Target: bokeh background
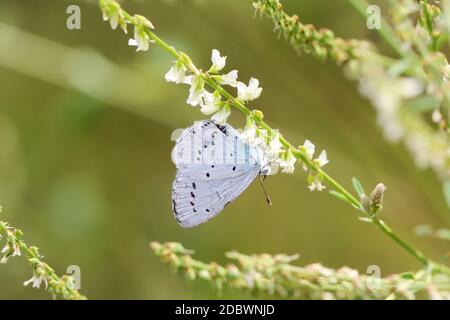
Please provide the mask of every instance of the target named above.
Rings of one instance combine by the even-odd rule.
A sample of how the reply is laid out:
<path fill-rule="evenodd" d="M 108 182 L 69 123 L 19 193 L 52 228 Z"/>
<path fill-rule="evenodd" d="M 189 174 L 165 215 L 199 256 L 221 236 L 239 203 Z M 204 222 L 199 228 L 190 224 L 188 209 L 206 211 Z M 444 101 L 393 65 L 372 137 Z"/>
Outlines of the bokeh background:
<path fill-rule="evenodd" d="M 146 53 L 137 53 L 127 45 L 128 38 L 102 21 L 96 1 L 0 0 L 0 201 L 4 209 L 0 218 L 22 229 L 28 242 L 41 248 L 47 262 L 62 275 L 70 264 L 81 267 L 82 292 L 90 298 L 135 299 L 218 298 L 209 284 L 189 283 L 181 276 L 176 276 L 149 251 L 149 241 L 178 241 L 197 252 L 196 257 L 205 261 L 225 262 L 224 252 L 234 249 L 246 253 L 300 253 L 300 264 L 320 262 L 329 267 L 351 266 L 364 273 L 369 265 L 379 265 L 383 275 L 419 268 L 416 261 L 372 226 L 358 221 L 354 210 L 326 193 L 311 193 L 307 188 L 305 173 L 298 169 L 295 174 L 269 177 L 266 184 L 274 204 L 267 207 L 259 185 L 255 183 L 219 216 L 208 223 L 191 230 L 180 229 L 172 216 L 170 195 L 175 169 L 170 159 L 172 130 L 190 125 L 203 117 L 198 110 L 186 105 L 187 87 L 166 83 L 163 78 L 173 59 L 155 45 Z M 326 150 L 331 161 L 326 170 L 351 189 L 351 176 L 358 176 L 368 190 L 382 180 L 388 187 L 383 216 L 402 236 L 437 260 L 446 250 L 445 244 L 435 240 L 419 238 L 412 233 L 415 226 L 423 223 L 438 227 L 448 225 L 450 218 L 438 181 L 431 171 L 417 171 L 404 146 L 387 144 L 375 122 L 375 115 L 369 103 L 358 96 L 355 84 L 346 80 L 339 68 L 329 63 L 321 63 L 308 56 L 299 56 L 274 33 L 271 21 L 255 17 L 250 0 L 204 1 L 176 0 L 122 1 L 128 11 L 145 15 L 154 23 L 160 36 L 189 54 L 199 66 L 209 67 L 211 49 L 216 48 L 228 56 L 228 67 L 239 70 L 240 79 L 246 82 L 252 75 L 260 80 L 264 89 L 262 97 L 253 106 L 263 110 L 270 124 L 281 129 L 290 141 L 300 144 L 307 138 Z M 332 29 L 340 36 L 378 40 L 377 35 L 365 28 L 365 23 L 345 1 L 285 0 L 285 7 L 290 12 L 299 14 L 303 21 Z M 45 292 L 23 287 L 21 283 L 31 277 L 31 268 L 19 257 L 0 267 L 0 299 L 29 298 L 47 299 Z M 81 6 L 82 29 L 70 31 L 65 27 L 66 9 L 71 3 Z M 225 289 L 223 298 L 248 298 L 247 294 Z M 245 119 L 235 113 L 230 122 L 241 128 Z"/>

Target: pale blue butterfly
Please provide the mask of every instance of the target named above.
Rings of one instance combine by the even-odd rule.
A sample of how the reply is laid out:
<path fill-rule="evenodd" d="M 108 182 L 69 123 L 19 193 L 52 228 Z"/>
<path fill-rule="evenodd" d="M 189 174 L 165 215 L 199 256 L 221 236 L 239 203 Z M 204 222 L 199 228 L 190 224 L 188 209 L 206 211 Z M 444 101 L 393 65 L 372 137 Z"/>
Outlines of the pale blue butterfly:
<path fill-rule="evenodd" d="M 221 125 L 209 120 L 197 122 L 192 126 L 184 130 L 178 139 L 172 153 L 172 158 L 177 168 L 176 177 L 173 184 L 172 197 L 172 204 L 173 212 L 179 224 L 185 228 L 194 227 L 211 219 L 217 215 L 244 191 L 258 175 L 265 175 L 264 165 L 259 149 L 244 142 L 239 136 L 239 132 L 229 125 Z"/>

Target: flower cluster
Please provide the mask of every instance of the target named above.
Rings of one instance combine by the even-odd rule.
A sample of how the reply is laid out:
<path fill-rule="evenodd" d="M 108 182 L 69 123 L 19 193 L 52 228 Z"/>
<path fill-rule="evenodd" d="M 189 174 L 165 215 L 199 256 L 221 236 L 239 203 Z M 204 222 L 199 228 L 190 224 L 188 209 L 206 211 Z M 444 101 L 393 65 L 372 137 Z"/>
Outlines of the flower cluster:
<path fill-rule="evenodd" d="M 211 59 L 212 65 L 206 72 L 197 69 L 187 55 L 170 48 L 174 51 L 177 58 L 173 65 L 165 75 L 166 81 L 181 84 L 190 85 L 189 94 L 186 103 L 194 107 L 199 106 L 202 113 L 211 117 L 213 121 L 219 124 L 225 124 L 231 113 L 231 106 L 238 104 L 246 108 L 246 103 L 256 100 L 261 96 L 262 90 L 258 79 L 252 77 L 247 84 L 238 80 L 238 70 L 232 70 L 226 73 L 220 73 L 226 66 L 227 56 L 222 56 L 218 49 L 212 49 Z M 303 164 L 305 170 L 310 169 L 309 180 L 309 189 L 321 191 L 325 188 L 322 183 L 323 179 L 320 168 L 328 162 L 325 150 L 321 153 L 317 159 L 313 159 L 314 151 L 314 145 L 308 140 L 298 149 L 294 149 L 286 143 L 282 143 L 282 136 L 275 130 L 262 128 L 257 122 L 263 118 L 262 112 L 254 110 L 247 117 L 247 123 L 241 137 L 247 143 L 256 147 L 261 151 L 262 163 L 266 164 L 264 170 L 265 174 L 275 174 L 280 167 L 283 173 L 293 173 L 298 159 L 294 152 L 301 152 L 308 162 Z M 127 33 L 127 24 L 134 25 L 134 38 L 129 40 L 129 45 L 136 46 L 138 51 L 146 51 L 155 37 L 151 31 L 154 27 L 152 23 L 144 17 L 139 15 L 132 16 L 127 13 L 113 0 L 99 0 L 104 20 L 109 20 L 112 28 L 116 29 L 119 24 L 125 33 Z M 236 88 L 236 98 L 224 97 L 224 90 L 222 86 L 228 86 Z M 208 90 L 207 86 L 212 88 L 212 92 Z"/>
<path fill-rule="evenodd" d="M 179 243 L 162 243 L 152 242 L 150 245 L 155 254 L 174 269 L 185 274 L 188 279 L 192 281 L 198 279 L 209 282 L 220 291 L 225 287 L 249 291 L 253 293 L 263 293 L 283 298 L 316 299 L 415 299 L 418 292 L 426 293 L 430 299 L 448 299 L 450 295 L 448 288 L 441 284 L 449 280 L 447 275 L 439 273 L 434 275 L 424 270 L 414 273 L 408 273 L 381 278 L 374 275 L 360 274 L 357 270 L 345 267 L 335 270 L 316 263 L 305 266 L 296 266 L 291 263 L 299 258 L 297 254 L 292 256 L 283 254 L 273 255 L 266 254 L 252 255 L 246 255 L 233 251 L 226 254 L 227 258 L 237 261 L 223 266 L 213 262 L 207 264 L 192 257 L 193 251 L 187 250 Z"/>
<path fill-rule="evenodd" d="M 8 259 L 11 257 L 17 256 L 21 256 L 21 252 L 19 244 L 17 237 L 17 230 L 12 227 L 11 227 L 6 224 L 3 225 L 6 235 L 6 243 L 2 250 L 1 249 L 1 253 L 4 256 L 0 259 L 0 263 L 4 263 L 3 264 L 7 263 Z M 2 239 L 2 235 L 0 233 L 0 240 Z"/>
<path fill-rule="evenodd" d="M 225 124 L 231 112 L 230 107 L 232 101 L 226 100 L 222 100 L 221 92 L 217 90 L 210 92 L 205 88 L 206 80 L 211 79 L 222 86 L 229 86 L 237 88 L 238 99 L 243 102 L 257 99 L 261 94 L 262 90 L 259 86 L 259 81 L 252 77 L 248 85 L 237 80 L 238 76 L 238 70 L 233 70 L 225 74 L 219 74 L 226 67 L 226 56 L 222 56 L 218 50 L 214 49 L 211 56 L 212 65 L 207 72 L 202 72 L 192 73 L 186 66 L 186 61 L 182 58 L 178 59 L 166 74 L 165 78 L 168 82 L 181 83 L 190 85 L 189 94 L 186 102 L 192 106 L 200 106 L 200 109 L 203 114 L 212 116 L 212 120 L 220 124 Z"/>
<path fill-rule="evenodd" d="M 128 28 L 127 24 L 134 24 L 134 38 L 129 39 L 129 45 L 137 47 L 136 51 L 148 51 L 150 43 L 154 42 L 150 37 L 148 33 L 148 29 L 154 29 L 153 24 L 146 18 L 140 15 L 135 15 L 132 17 L 125 13 L 117 2 L 110 0 L 100 0 L 100 7 L 103 13 L 103 21 L 109 21 L 112 29 L 115 30 L 119 25 L 126 35 L 128 32 Z"/>
<path fill-rule="evenodd" d="M 449 116 L 450 95 L 448 92 L 450 76 L 450 66 L 445 55 L 439 50 L 447 37 L 450 29 L 450 20 L 445 18 L 449 14 L 450 6 L 442 4 L 443 10 L 439 9 L 439 1 L 413 0 L 405 0 L 391 1 L 391 28 L 383 28 L 383 37 L 389 38 L 389 43 L 401 58 L 381 55 L 373 44 L 352 39 L 348 40 L 336 37 L 330 30 L 322 29 L 318 31 L 314 26 L 302 24 L 297 15 L 288 15 L 283 9 L 279 0 L 252 0 L 256 10 L 272 19 L 275 25 L 275 29 L 280 31 L 296 51 L 312 55 L 321 59 L 327 58 L 345 66 L 347 75 L 359 82 L 360 93 L 371 101 L 377 112 L 377 121 L 388 140 L 394 142 L 402 140 L 410 151 L 417 165 L 421 168 L 431 167 L 443 181 L 448 181 L 450 174 L 450 161 Z"/>
<path fill-rule="evenodd" d="M 225 124 L 231 112 L 231 106 L 236 103 L 245 103 L 258 99 L 262 92 L 258 79 L 252 77 L 247 84 L 238 80 L 238 70 L 233 70 L 225 74 L 219 74 L 226 66 L 226 56 L 222 56 L 217 49 L 213 49 L 211 57 L 212 64 L 207 72 L 192 72 L 187 66 L 186 57 L 182 56 L 177 60 L 165 75 L 166 81 L 181 84 L 186 84 L 190 86 L 187 104 L 195 107 L 199 106 L 202 113 L 211 117 L 214 122 L 221 124 Z M 277 130 L 261 128 L 256 122 L 264 117 L 260 110 L 254 110 L 247 116 L 246 127 L 239 137 L 245 142 L 259 149 L 262 161 L 265 165 L 265 174 L 275 174 L 280 167 L 283 173 L 293 173 L 297 159 L 292 148 L 285 147 L 281 140 L 282 136 Z M 328 163 L 326 154 L 324 150 L 317 159 L 313 159 L 315 146 L 308 140 L 300 148 L 300 152 L 304 153 L 305 157 L 313 163 L 313 170 L 310 174 L 309 187 L 311 191 L 316 190 L 320 191 L 324 189 L 322 176 L 317 169 Z M 230 86 L 237 89 L 237 98 L 225 99 L 217 87 L 213 92 L 208 91 L 206 84 L 209 79 L 221 86 Z M 305 171 L 308 166 L 304 164 Z"/>
<path fill-rule="evenodd" d="M 253 119 L 258 112 L 254 112 L 254 114 L 247 117 L 246 125 L 241 137 L 246 143 L 259 148 L 262 152 L 264 162 L 268 164 L 268 174 L 275 174 L 280 167 L 283 173 L 293 173 L 295 169 L 295 165 L 298 160 L 294 153 L 295 151 L 302 153 L 309 163 L 303 162 L 302 166 L 305 171 L 310 171 L 308 181 L 310 191 L 321 191 L 326 188 L 322 183 L 324 178 L 318 169 L 322 167 L 328 163 L 327 154 L 324 149 L 317 158 L 314 158 L 315 150 L 315 146 L 311 141 L 307 140 L 296 150 L 290 148 L 286 148 L 281 141 L 282 135 L 276 130 L 268 130 L 260 128 Z"/>
<path fill-rule="evenodd" d="M 58 277 L 53 269 L 46 263 L 42 261 L 42 256 L 39 252 L 38 248 L 31 246 L 29 247 L 22 239 L 23 234 L 20 230 L 10 226 L 7 222 L 0 221 L 0 240 L 2 239 L 2 235 L 5 235 L 6 243 L 1 252 L 4 256 L 0 259 L 0 263 L 6 263 L 10 257 L 19 256 L 24 256 L 29 264 L 33 269 L 33 277 L 22 284 L 25 286 L 31 285 L 31 287 L 39 289 L 43 283 L 46 290 L 53 295 L 54 298 L 61 297 L 64 299 L 76 300 L 87 299 L 75 289 L 74 280 L 72 277 L 66 275 L 61 277 Z M 2 209 L 0 205 L 0 214 Z"/>
<path fill-rule="evenodd" d="M 371 48 L 369 42 L 352 39 L 348 40 L 337 37 L 331 30 L 322 28 L 318 31 L 314 25 L 301 23 L 297 15 L 290 16 L 283 11 L 283 7 L 279 0 L 253 0 L 253 6 L 260 15 L 265 15 L 271 18 L 275 25 L 275 30 L 282 34 L 286 40 L 292 45 L 297 52 L 301 53 L 310 54 L 322 60 L 331 60 L 340 65 L 352 60 L 364 57 Z"/>

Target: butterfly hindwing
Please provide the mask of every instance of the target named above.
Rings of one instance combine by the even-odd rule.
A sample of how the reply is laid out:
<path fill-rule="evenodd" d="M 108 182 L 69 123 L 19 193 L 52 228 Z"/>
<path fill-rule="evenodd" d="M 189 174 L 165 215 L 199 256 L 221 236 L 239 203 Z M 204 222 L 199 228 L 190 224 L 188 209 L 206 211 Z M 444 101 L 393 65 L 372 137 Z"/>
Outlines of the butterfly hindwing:
<path fill-rule="evenodd" d="M 244 191 L 259 173 L 259 169 L 253 168 L 254 169 L 229 178 L 209 180 L 205 179 L 199 180 L 193 178 L 180 172 L 178 173 L 174 182 L 172 198 L 173 202 L 173 211 L 178 222 L 183 227 L 188 228 L 196 226 L 209 220 L 218 214 L 230 203 Z"/>
<path fill-rule="evenodd" d="M 222 211 L 227 204 L 231 202 L 243 192 L 261 171 L 261 166 L 259 162 L 257 149 L 243 142 L 239 137 L 239 133 L 229 125 L 219 125 L 211 121 L 205 121 L 197 122 L 191 127 L 185 130 L 177 141 L 172 156 L 177 166 L 177 172 L 172 194 L 173 210 L 178 222 L 184 227 L 192 227 L 207 221 Z"/>

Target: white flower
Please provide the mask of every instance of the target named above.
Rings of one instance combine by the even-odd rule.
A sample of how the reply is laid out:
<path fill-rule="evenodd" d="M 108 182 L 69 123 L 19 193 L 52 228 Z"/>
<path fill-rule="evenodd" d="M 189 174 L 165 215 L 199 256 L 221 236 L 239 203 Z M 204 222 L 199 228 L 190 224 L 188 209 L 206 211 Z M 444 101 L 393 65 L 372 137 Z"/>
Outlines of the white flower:
<path fill-rule="evenodd" d="M 48 283 L 47 285 L 47 280 L 41 275 L 38 277 L 37 278 L 34 274 L 32 278 L 28 280 L 23 283 L 24 286 L 28 286 L 31 282 L 33 288 L 35 288 L 39 289 L 42 282 L 46 283 L 45 284 L 45 288 L 47 289 Z"/>
<path fill-rule="evenodd" d="M 256 138 L 256 127 L 253 125 L 247 125 L 244 130 L 240 135 L 240 139 L 246 143 L 252 145 Z"/>
<path fill-rule="evenodd" d="M 21 252 L 19 247 L 16 242 L 13 242 L 13 252 L 12 256 L 21 256 Z"/>
<path fill-rule="evenodd" d="M 256 78 L 251 78 L 248 86 L 244 83 L 243 82 L 239 82 L 237 83 L 238 95 L 238 99 L 242 100 L 243 101 L 249 101 L 257 99 L 261 95 L 262 89 L 263 88 L 259 88 L 259 82 Z"/>
<path fill-rule="evenodd" d="M 220 108 L 220 110 L 213 115 L 211 119 L 215 122 L 219 124 L 225 124 L 227 120 L 227 119 L 231 113 L 231 112 L 229 104 L 225 104 L 224 106 Z"/>
<path fill-rule="evenodd" d="M 423 92 L 424 88 L 424 86 L 422 82 L 415 78 L 409 77 L 405 77 L 400 80 L 399 79 L 398 85 L 400 92 L 400 93 L 403 98 L 411 98 L 415 97 L 419 95 Z"/>
<path fill-rule="evenodd" d="M 280 140 L 280 134 L 277 132 L 271 139 L 267 146 L 266 152 L 269 158 L 269 159 L 274 160 L 278 157 L 279 154 L 283 147 L 283 146 Z"/>
<path fill-rule="evenodd" d="M 187 100 L 187 103 L 193 106 L 197 106 L 200 102 L 203 96 L 205 91 L 204 88 L 204 81 L 202 77 L 202 75 L 197 75 L 192 78 L 191 85 L 191 87 L 189 91 L 189 96 Z"/>
<path fill-rule="evenodd" d="M 138 36 L 138 37 L 135 36 L 134 40 L 133 38 L 129 39 L 128 44 L 130 46 L 135 46 L 137 47 L 136 51 L 147 51 L 149 47 L 149 40 L 145 37 Z"/>
<path fill-rule="evenodd" d="M 318 158 L 316 160 L 315 158 L 315 163 L 320 167 L 322 167 L 328 163 L 330 161 L 327 159 L 327 155 L 325 150 L 323 150 L 320 154 Z"/>
<path fill-rule="evenodd" d="M 113 30 L 115 30 L 117 27 L 119 22 L 119 18 L 118 14 L 116 14 L 109 16 L 105 13 L 107 12 L 103 12 L 103 19 L 104 21 L 108 21 L 109 20 L 110 25 Z"/>
<path fill-rule="evenodd" d="M 238 70 L 233 70 L 228 73 L 227 74 L 218 76 L 218 82 L 222 85 L 228 85 L 234 87 L 238 86 L 237 85 Z"/>
<path fill-rule="evenodd" d="M 432 114 L 432 121 L 435 123 L 440 123 L 442 119 L 442 115 L 440 111 L 437 109 L 435 109 Z"/>
<path fill-rule="evenodd" d="M 306 155 L 308 159 L 312 159 L 313 156 L 315 152 L 315 146 L 311 141 L 307 140 L 306 139 L 303 145 L 303 148 Z"/>
<path fill-rule="evenodd" d="M 315 152 L 315 145 L 309 140 L 305 140 L 304 144 L 300 148 L 305 154 L 305 155 L 308 159 L 312 160 L 313 157 Z M 304 171 L 308 171 L 308 168 L 306 164 L 304 162 L 302 167 Z"/>
<path fill-rule="evenodd" d="M 208 92 L 205 90 L 203 95 L 203 99 L 200 101 L 201 111 L 203 114 L 207 115 L 211 115 L 215 113 L 220 109 L 220 105 L 219 104 L 221 101 L 220 94 L 217 92 L 212 93 Z"/>
<path fill-rule="evenodd" d="M 315 191 L 313 190 L 321 191 L 325 189 L 325 187 L 326 186 L 322 185 L 322 181 L 320 177 L 319 176 L 315 176 L 311 182 L 309 183 L 308 187 L 310 191 Z"/>
<path fill-rule="evenodd" d="M 297 160 L 290 150 L 287 150 L 284 156 L 280 159 L 279 160 L 279 164 L 282 169 L 282 172 L 285 173 L 293 173 L 295 169 L 295 166 L 294 166 Z"/>
<path fill-rule="evenodd" d="M 213 73 L 217 73 L 218 72 L 224 68 L 226 64 L 226 60 L 227 58 L 225 55 L 224 57 L 220 56 L 220 52 L 217 49 L 213 49 L 211 59 L 213 64 L 210 69 L 209 72 Z"/>
<path fill-rule="evenodd" d="M 185 76 L 185 78 L 183 82 L 185 84 L 192 85 L 192 83 L 194 76 L 192 75 L 187 75 L 189 76 Z"/>
<path fill-rule="evenodd" d="M 134 29 L 134 39 L 129 39 L 128 45 L 132 46 L 136 46 L 137 47 L 136 51 L 147 51 L 149 48 L 149 43 L 154 41 L 150 39 L 144 28 L 141 26 L 136 26 Z"/>
<path fill-rule="evenodd" d="M 181 83 L 185 83 L 186 79 L 186 73 L 187 69 L 184 64 L 179 60 L 175 62 L 175 63 L 165 75 L 165 77 L 166 81 L 170 82 L 174 82 L 178 84 Z"/>

